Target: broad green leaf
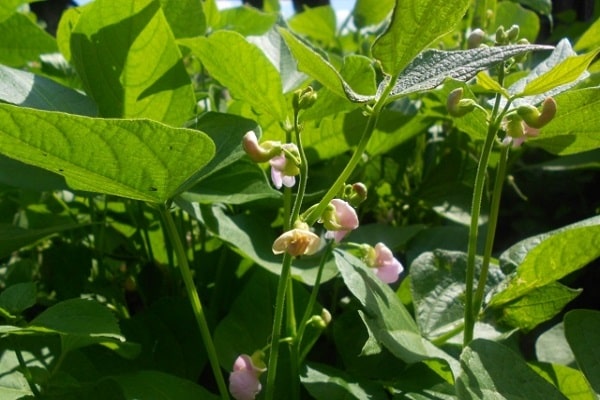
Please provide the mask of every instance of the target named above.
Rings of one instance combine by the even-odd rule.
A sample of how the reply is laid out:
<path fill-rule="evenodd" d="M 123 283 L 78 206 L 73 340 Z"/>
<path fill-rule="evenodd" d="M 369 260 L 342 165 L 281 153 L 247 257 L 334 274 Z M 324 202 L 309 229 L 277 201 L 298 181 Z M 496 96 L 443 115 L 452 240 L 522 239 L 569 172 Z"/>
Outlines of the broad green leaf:
<path fill-rule="evenodd" d="M 376 25 L 382 23 L 386 17 L 390 14 L 394 6 L 394 0 L 357 0 L 352 11 L 354 25 L 360 29 L 372 25 Z"/>
<path fill-rule="evenodd" d="M 373 94 L 359 94 L 355 92 L 334 67 L 319 54 L 310 48 L 292 33 L 284 29 L 278 29 L 284 39 L 291 52 L 297 60 L 299 70 L 307 74 L 334 93 L 343 98 L 348 98 L 351 102 L 365 103 L 374 99 Z"/>
<path fill-rule="evenodd" d="M 200 0 L 159 0 L 165 17 L 170 26 L 175 38 L 195 37 L 204 35 L 206 31 L 206 18 L 204 12 L 204 2 Z"/>
<path fill-rule="evenodd" d="M 552 8 L 552 0 L 518 0 L 519 3 L 543 15 L 550 15 Z"/>
<path fill-rule="evenodd" d="M 530 42 L 535 44 L 540 28 L 540 19 L 536 13 L 530 9 L 525 8 L 516 3 L 508 1 L 502 1 L 497 4 L 496 11 L 494 17 L 494 24 L 487 29 L 488 32 L 495 32 L 500 25 L 507 29 L 514 25 L 519 25 L 519 39 L 524 38 Z"/>
<path fill-rule="evenodd" d="M 117 383 L 121 389 L 125 400 L 147 399 L 148 400 L 195 400 L 199 399 L 216 400 L 219 398 L 194 382 L 161 372 L 149 370 L 143 370 L 127 374 L 114 375 L 109 378 Z"/>
<path fill-rule="evenodd" d="M 528 141 L 530 145 L 542 148 L 554 154 L 565 155 L 584 152 L 600 148 L 600 91 L 597 87 L 578 90 L 571 90 L 556 96 L 557 106 L 557 113 L 553 120 L 541 129 L 539 136 Z"/>
<path fill-rule="evenodd" d="M 26 229 L 11 225 L 0 224 L 0 257 L 7 257 L 13 252 L 25 246 L 30 245 L 40 240 L 58 233 L 66 231 L 80 228 L 85 225 L 75 223 L 65 225 L 59 225 L 41 229 Z"/>
<path fill-rule="evenodd" d="M 0 309 L 2 309 L 9 314 L 17 315 L 35 304 L 37 299 L 36 297 L 37 293 L 36 284 L 33 282 L 25 282 L 9 286 L 0 293 Z"/>
<path fill-rule="evenodd" d="M 72 114 L 91 116 L 96 116 L 98 112 L 96 105 L 90 98 L 74 90 L 61 85 L 47 78 L 24 71 L 11 68 L 0 65 L 0 100 L 20 106 L 51 111 L 61 111 Z"/>
<path fill-rule="evenodd" d="M 487 69 L 496 64 L 511 57 L 531 51 L 551 50 L 550 46 L 536 45 L 507 45 L 509 46 L 483 47 L 466 50 L 458 50 L 448 51 L 432 49 L 424 51 L 416 56 L 399 75 L 390 94 L 392 98 L 435 88 L 448 78 L 466 82 L 473 77 L 480 71 Z M 387 84 L 385 80 L 379 86 L 378 93 L 381 93 Z"/>
<path fill-rule="evenodd" d="M 564 395 L 530 368 L 521 357 L 508 348 L 495 342 L 481 339 L 476 339 L 465 348 L 461 355 L 461 363 L 462 371 L 457 379 L 456 388 L 459 399 L 464 400 L 476 399 L 481 400 L 503 400 L 526 399 L 530 400 L 567 399 Z"/>
<path fill-rule="evenodd" d="M 575 367 L 576 364 L 574 355 L 567 342 L 564 331 L 564 325 L 562 321 L 544 332 L 537 338 L 535 345 L 536 359 L 542 362 L 565 365 L 563 366 Z"/>
<path fill-rule="evenodd" d="M 518 96 L 526 96 L 535 95 L 547 92 L 557 87 L 576 81 L 581 75 L 585 73 L 589 65 L 600 51 L 600 49 L 595 50 L 583 55 L 570 57 L 566 59 L 559 64 L 555 66 L 544 74 L 529 82 Z"/>
<path fill-rule="evenodd" d="M 254 7 L 245 4 L 238 7 L 228 8 L 221 10 L 219 24 L 217 28 L 235 31 L 245 36 L 252 35 L 262 35 L 271 29 L 277 20 L 279 14 L 273 13 L 266 13 L 261 11 Z"/>
<path fill-rule="evenodd" d="M 555 386 L 570 400 L 597 400 L 597 398 L 581 371 L 565 366 L 556 364 L 542 363 L 530 363 L 529 366 L 540 375 Z"/>
<path fill-rule="evenodd" d="M 334 254 L 338 268 L 346 285 L 365 310 L 361 317 L 375 338 L 380 342 L 393 354 L 400 359 L 408 363 L 413 363 L 426 360 L 441 359 L 448 363 L 451 370 L 456 371 L 458 366 L 455 360 L 422 337 L 415 322 L 394 292 L 385 284 L 361 261 L 347 252 L 336 250 Z"/>
<path fill-rule="evenodd" d="M 9 17 L 13 14 L 17 12 L 17 8 L 21 5 L 25 3 L 31 2 L 33 0 L 5 0 L 0 3 L 0 22 Z"/>
<path fill-rule="evenodd" d="M 289 113 L 289 107 L 283 95 L 281 79 L 277 70 L 261 50 L 249 42 L 241 34 L 231 31 L 218 31 L 206 38 L 181 40 L 180 44 L 190 48 L 192 52 L 198 56 L 205 67 L 212 76 L 231 91 L 231 95 L 248 103 L 259 113 L 266 113 L 283 122 Z"/>
<path fill-rule="evenodd" d="M 596 21 L 589 26 L 589 27 L 574 45 L 574 49 L 578 51 L 590 51 L 596 49 L 600 46 L 600 19 L 596 19 Z"/>
<path fill-rule="evenodd" d="M 514 300 L 536 289 L 547 285 L 583 267 L 600 256 L 600 224 L 569 229 L 554 234 L 546 238 L 529 251 L 506 286 L 491 298 L 490 306 L 498 306 Z"/>
<path fill-rule="evenodd" d="M 61 113 L 35 110 L 0 104 L 0 154 L 55 172 L 65 177 L 69 186 L 74 189 L 109 194 L 157 203 L 161 203 L 177 194 L 179 186 L 195 172 L 208 163 L 214 154 L 214 144 L 205 134 L 187 129 L 173 128 L 148 120 L 117 120 L 88 118 Z"/>
<path fill-rule="evenodd" d="M 299 35 L 308 37 L 326 47 L 335 41 L 337 24 L 335 10 L 329 5 L 307 8 L 303 12 L 295 14 L 288 20 L 288 24 L 291 30 Z"/>
<path fill-rule="evenodd" d="M 416 319 L 424 336 L 431 338 L 435 338 L 448 333 L 463 323 L 464 313 L 464 304 L 463 300 L 466 284 L 466 253 L 438 250 L 437 251 L 424 253 L 414 260 L 410 266 L 411 276 L 411 290 L 413 298 Z M 496 265 L 491 265 L 486 286 L 486 294 L 505 277 Z M 481 264 L 481 259 L 477 259 L 474 281 L 475 286 L 479 278 L 479 272 Z"/>
<path fill-rule="evenodd" d="M 575 356 L 578 365 L 580 369 L 584 374 L 595 392 L 600 395 L 600 312 L 596 310 L 573 310 L 566 314 L 564 319 L 565 333 L 566 338 Z"/>
<path fill-rule="evenodd" d="M 72 61 L 83 83 L 85 90 L 97 103 L 102 117 L 148 118 L 176 126 L 180 126 L 193 115 L 196 103 L 192 85 L 182 61 L 182 57 L 166 19 L 157 0 L 123 0 L 116 2 L 109 0 L 97 0 L 84 8 L 70 36 L 70 46 Z"/>
<path fill-rule="evenodd" d="M 317 400 L 344 399 L 359 399 L 382 400 L 389 399 L 383 387 L 375 382 L 363 381 L 358 381 L 342 371 L 336 369 L 329 366 L 314 363 L 310 363 L 305 365 L 301 373 L 300 378 L 303 385 L 312 397 Z"/>
<path fill-rule="evenodd" d="M 572 289 L 557 282 L 553 282 L 543 286 L 532 290 L 521 297 L 509 303 L 502 308 L 502 321 L 512 326 L 527 332 L 531 330 L 541 323 L 550 319 L 559 313 L 567 304 L 578 296 L 583 291 L 580 289 Z"/>
<path fill-rule="evenodd" d="M 477 75 L 477 84 L 485 90 L 487 90 L 504 95 L 505 97 L 509 97 L 507 90 L 503 87 L 486 72 L 481 70 Z"/>
<path fill-rule="evenodd" d="M 512 104 L 515 108 L 524 104 L 536 105 L 540 103 L 547 97 L 556 95 L 574 86 L 579 81 L 589 75 L 585 72 L 567 83 L 554 88 L 545 92 L 535 95 L 522 97 L 526 87 L 535 80 L 539 79 L 540 85 L 546 85 L 541 81 L 541 77 L 558 66 L 570 57 L 575 57 L 576 53 L 572 48 L 570 42 L 566 39 L 562 39 L 556 46 L 552 52 L 545 60 L 541 62 L 524 77 L 509 86 L 508 92 L 514 99 Z"/>
<path fill-rule="evenodd" d="M 40 54 L 45 53 L 52 53 L 58 50 L 55 39 L 47 33 L 33 21 L 25 15 L 21 13 L 14 13 L 3 21 L 0 21 L 0 63 L 10 66 L 16 67 L 20 67 L 31 61 L 37 61 Z"/>
<path fill-rule="evenodd" d="M 443 0 L 406 0 L 396 2 L 391 21 L 385 32 L 377 38 L 372 47 L 372 55 L 381 62 L 383 70 L 387 75 L 395 77 L 423 50 L 434 41 L 452 30 L 464 15 L 470 3 L 468 0 L 447 1 Z"/>
<path fill-rule="evenodd" d="M 281 199 L 281 192 L 273 189 L 270 183 L 267 179 L 264 171 L 255 162 L 244 160 L 240 160 L 203 179 L 196 185 L 192 187 L 181 195 L 181 198 L 190 202 L 207 203 L 241 204 L 257 200 L 269 198 L 276 199 Z"/>

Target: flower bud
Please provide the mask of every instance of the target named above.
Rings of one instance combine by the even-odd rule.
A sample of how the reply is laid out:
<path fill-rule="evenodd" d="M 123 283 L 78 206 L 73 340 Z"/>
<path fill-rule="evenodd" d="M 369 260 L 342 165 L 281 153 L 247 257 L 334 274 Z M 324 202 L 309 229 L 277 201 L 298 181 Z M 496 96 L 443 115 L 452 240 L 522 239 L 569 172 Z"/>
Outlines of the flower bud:
<path fill-rule="evenodd" d="M 345 194 L 348 201 L 351 206 L 356 207 L 366 200 L 368 195 L 368 189 L 362 182 L 358 182 L 348 186 L 350 186 L 347 194 Z"/>
<path fill-rule="evenodd" d="M 463 99 L 463 89 L 459 87 L 453 90 L 448 96 L 446 105 L 449 114 L 454 117 L 461 117 L 465 115 L 474 110 L 476 106 L 476 102 L 471 99 Z"/>
<path fill-rule="evenodd" d="M 512 25 L 506 33 L 506 36 L 509 42 L 515 42 L 519 36 L 520 30 L 518 25 Z"/>
<path fill-rule="evenodd" d="M 314 104 L 317 99 L 317 94 L 311 86 L 308 86 L 307 88 L 295 90 L 293 98 L 292 103 L 295 110 L 300 110 L 309 108 Z"/>
<path fill-rule="evenodd" d="M 242 145 L 244 150 L 253 161 L 259 163 L 268 161 L 277 155 L 281 153 L 281 146 L 279 142 L 269 141 L 265 142 L 261 146 L 258 142 L 256 135 L 253 131 L 249 131 L 243 136 Z"/>
<path fill-rule="evenodd" d="M 503 125 L 507 135 L 515 139 L 521 139 L 524 135 L 524 131 L 523 120 L 519 115 L 515 114 L 510 114 L 506 116 Z"/>
<path fill-rule="evenodd" d="M 503 26 L 502 25 L 497 28 L 497 30 L 495 36 L 495 40 L 496 44 L 503 45 L 508 43 L 508 39 L 507 35 Z"/>
<path fill-rule="evenodd" d="M 357 228 L 359 224 L 358 217 L 353 207 L 347 202 L 340 199 L 332 199 L 321 216 L 320 220 L 328 231 L 325 238 L 332 238 L 339 243 L 348 232 Z"/>
<path fill-rule="evenodd" d="M 478 28 L 471 32 L 467 39 L 467 45 L 468 49 L 473 49 L 478 47 L 482 44 L 483 40 L 485 37 L 485 32 Z"/>
<path fill-rule="evenodd" d="M 557 106 L 555 100 L 551 97 L 547 97 L 544 101 L 542 105 L 542 109 L 541 113 L 536 107 L 530 105 L 526 105 L 520 106 L 517 110 L 517 112 L 527 125 L 534 128 L 541 128 L 553 119 L 556 113 Z"/>

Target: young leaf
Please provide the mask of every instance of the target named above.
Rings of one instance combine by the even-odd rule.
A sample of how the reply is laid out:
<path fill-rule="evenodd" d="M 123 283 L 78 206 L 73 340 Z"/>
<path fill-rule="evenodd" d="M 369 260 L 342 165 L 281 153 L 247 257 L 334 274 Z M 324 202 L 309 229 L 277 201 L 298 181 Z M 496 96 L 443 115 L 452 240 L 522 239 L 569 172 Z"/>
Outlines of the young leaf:
<path fill-rule="evenodd" d="M 518 268 L 515 274 L 504 289 L 493 296 L 490 303 L 491 306 L 498 306 L 514 300 L 536 289 L 547 285 L 586 265 L 600 255 L 600 225 L 594 225 L 574 228 L 562 231 L 546 238 L 540 243 L 529 251 Z"/>
<path fill-rule="evenodd" d="M 565 396 L 543 378 L 537 374 L 526 364 L 524 360 L 507 347 L 494 342 L 481 339 L 476 339 L 467 346 L 461 355 L 461 361 L 462 373 L 457 377 L 456 387 L 458 398 L 462 400 L 480 399 L 499 400 L 525 399 L 532 400 L 562 399 L 566 400 Z"/>
<path fill-rule="evenodd" d="M 22 13 L 15 13 L 2 21 L 0 17 L 0 63 L 10 66 L 17 67 L 23 66 L 30 61 L 37 61 L 40 54 L 45 53 L 52 53 L 58 50 L 55 39 L 47 33 L 29 17 Z"/>
<path fill-rule="evenodd" d="M 534 79 L 527 84 L 519 96 L 528 96 L 540 94 L 547 92 L 557 87 L 571 83 L 581 77 L 586 71 L 589 65 L 600 51 L 600 49 L 579 56 L 569 57 L 542 75 Z"/>
<path fill-rule="evenodd" d="M 391 21 L 385 32 L 377 38 L 372 47 L 372 55 L 380 61 L 384 72 L 390 76 L 396 76 L 424 49 L 435 40 L 452 30 L 464 15 L 470 4 L 468 0 L 447 1 L 443 0 L 408 0 L 404 1 L 397 1 L 393 12 Z M 431 15 L 434 9 L 435 15 Z"/>
<path fill-rule="evenodd" d="M 289 31 L 280 28 L 279 31 L 298 63 L 298 69 L 307 74 L 334 93 L 341 97 L 346 98 L 353 102 L 362 103 L 369 102 L 374 99 L 374 95 L 365 95 L 356 93 L 342 77 L 336 69 L 319 54 L 310 48 Z"/>
<path fill-rule="evenodd" d="M 117 2 L 109 0 L 99 0 L 91 3 L 84 8 L 70 36 L 70 47 L 72 60 L 87 92 L 97 102 L 101 115 L 105 117 L 148 118 L 176 126 L 180 126 L 193 115 L 196 103 L 192 85 L 181 59 L 181 54 L 158 1 L 150 0 L 124 0 Z"/>
<path fill-rule="evenodd" d="M 161 203 L 177 194 L 179 186 L 195 172 L 208 163 L 214 154 L 214 143 L 202 132 L 170 127 L 150 120 L 117 120 L 88 118 L 61 113 L 35 110 L 0 104 L 0 154 L 39 167 L 55 172 L 65 177 L 69 186 L 74 189 L 114 195 L 157 203 Z"/>
<path fill-rule="evenodd" d="M 565 335 L 569 344 L 572 349 L 580 369 L 586 377 L 596 393 L 600 395 L 600 312 L 595 310 L 573 310 L 565 315 L 564 321 L 565 329 Z"/>
<path fill-rule="evenodd" d="M 283 94 L 281 79 L 278 72 L 261 50 L 249 42 L 239 33 L 231 31 L 217 31 L 208 37 L 182 40 L 178 42 L 187 47 L 198 56 L 205 67 L 215 79 L 228 88 L 233 96 L 247 102 L 259 113 L 268 113 L 279 121 L 283 121 L 288 116 L 289 108 Z"/>
<path fill-rule="evenodd" d="M 600 148 L 600 99 L 598 88 L 589 88 L 578 90 L 572 90 L 559 94 L 555 99 L 558 105 L 557 113 L 553 120 L 541 129 L 539 136 L 528 140 L 528 144 L 541 148 L 554 154 L 565 155 L 584 152 Z"/>
<path fill-rule="evenodd" d="M 74 90 L 61 85 L 50 79 L 24 71 L 11 68 L 0 65 L 0 100 L 20 106 L 51 111 L 60 111 L 72 114 L 91 116 L 96 116 L 98 112 L 96 104 L 88 97 Z"/>
<path fill-rule="evenodd" d="M 437 87 L 447 78 L 451 78 L 461 81 L 466 81 L 472 78 L 480 71 L 487 69 L 496 64 L 511 57 L 531 51 L 549 50 L 553 47 L 541 45 L 510 45 L 494 47 L 484 47 L 466 50 L 460 50 L 448 51 L 432 49 L 423 51 L 410 62 L 398 77 L 390 94 L 391 98 L 398 97 L 412 93 L 428 90 Z M 378 94 L 380 94 L 387 83 L 384 81 L 379 85 Z"/>

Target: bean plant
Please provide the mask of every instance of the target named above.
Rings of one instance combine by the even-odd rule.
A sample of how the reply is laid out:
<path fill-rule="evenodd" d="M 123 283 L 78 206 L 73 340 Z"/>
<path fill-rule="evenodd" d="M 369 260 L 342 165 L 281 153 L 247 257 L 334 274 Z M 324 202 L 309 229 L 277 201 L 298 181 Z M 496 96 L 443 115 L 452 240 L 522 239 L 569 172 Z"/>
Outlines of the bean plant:
<path fill-rule="evenodd" d="M 65 11 L 54 38 L 29 11 L 27 0 L 3 0 L 0 6 L 0 399 L 414 399 L 596 399 L 600 394 L 600 313 L 597 300 L 586 296 L 597 285 L 600 230 L 597 169 L 600 151 L 599 6 L 593 20 L 539 42 L 540 21 L 553 21 L 550 1 L 410 0 L 357 0 L 347 19 L 339 22 L 331 6 L 311 8 L 285 19 L 278 0 L 265 0 L 262 11 L 248 6 L 219 10 L 215 0 L 99 0 Z"/>

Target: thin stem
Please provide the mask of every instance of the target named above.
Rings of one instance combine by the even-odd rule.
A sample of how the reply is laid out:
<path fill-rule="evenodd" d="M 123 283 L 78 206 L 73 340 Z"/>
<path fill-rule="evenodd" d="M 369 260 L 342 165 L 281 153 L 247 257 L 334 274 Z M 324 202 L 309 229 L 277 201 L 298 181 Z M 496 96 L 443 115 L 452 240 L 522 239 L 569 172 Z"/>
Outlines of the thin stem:
<path fill-rule="evenodd" d="M 473 304 L 474 309 L 473 312 L 476 317 L 481 307 L 488 275 L 489 267 L 497 225 L 500 203 L 506 169 L 509 150 L 510 146 L 504 146 L 501 150 L 500 159 L 497 168 L 493 191 L 493 196 L 491 201 L 488 222 L 488 226 L 482 264 L 477 288 L 475 294 Z"/>
<path fill-rule="evenodd" d="M 186 290 L 204 343 L 213 372 L 215 378 L 220 392 L 221 398 L 225 400 L 229 399 L 229 395 L 218 360 L 216 350 L 211 335 L 201 302 L 194 284 L 192 275 L 184 247 L 174 221 L 170 213 L 166 207 L 160 207 L 160 213 L 166 229 L 166 233 L 170 239 L 176 256 L 178 261 L 179 267 Z"/>
<path fill-rule="evenodd" d="M 14 351 L 18 361 L 21 368 L 21 371 L 26 379 L 26 380 L 31 391 L 35 397 L 39 397 L 41 394 L 34 382 L 32 374 L 25 361 L 22 355 L 21 351 L 15 341 L 12 342 L 16 345 Z"/>
<path fill-rule="evenodd" d="M 271 345 L 268 364 L 265 400 L 272 400 L 274 395 L 276 374 L 279 349 L 279 342 L 284 311 L 285 296 L 288 280 L 290 275 L 292 256 L 286 252 L 283 257 L 282 268 L 278 283 L 276 298 L 272 332 L 271 337 Z"/>

